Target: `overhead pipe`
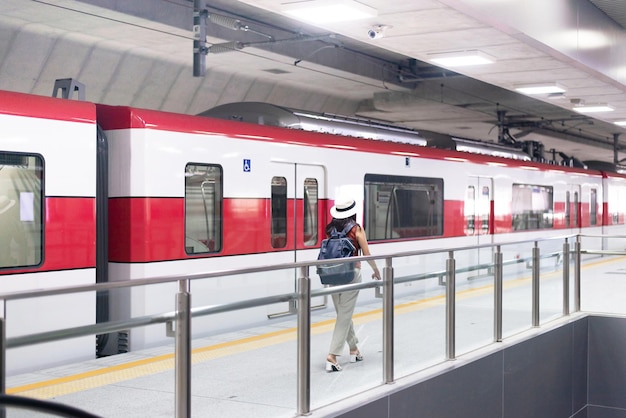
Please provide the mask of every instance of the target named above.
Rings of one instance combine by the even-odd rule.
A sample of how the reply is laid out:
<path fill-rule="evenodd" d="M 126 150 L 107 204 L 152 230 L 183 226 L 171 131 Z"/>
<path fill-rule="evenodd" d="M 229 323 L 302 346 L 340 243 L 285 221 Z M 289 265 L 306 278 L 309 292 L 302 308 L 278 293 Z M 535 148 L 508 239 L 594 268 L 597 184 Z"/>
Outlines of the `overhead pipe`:
<path fill-rule="evenodd" d="M 272 40 L 273 37 L 264 33 L 251 29 L 249 26 L 242 23 L 241 20 L 235 18 L 217 14 L 211 13 L 208 16 L 208 20 L 216 25 L 224 27 L 232 30 L 250 32 L 254 33 Z"/>

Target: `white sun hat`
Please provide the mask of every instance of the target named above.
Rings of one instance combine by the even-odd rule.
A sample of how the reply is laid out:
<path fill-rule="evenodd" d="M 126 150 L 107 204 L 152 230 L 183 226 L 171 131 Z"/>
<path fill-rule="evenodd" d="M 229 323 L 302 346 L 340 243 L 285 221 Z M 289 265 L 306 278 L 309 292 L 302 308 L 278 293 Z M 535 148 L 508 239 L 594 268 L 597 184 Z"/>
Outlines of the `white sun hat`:
<path fill-rule="evenodd" d="M 346 201 L 334 203 L 336 204 L 329 210 L 332 216 L 337 219 L 346 219 L 357 213 L 356 203 L 354 199 Z"/>

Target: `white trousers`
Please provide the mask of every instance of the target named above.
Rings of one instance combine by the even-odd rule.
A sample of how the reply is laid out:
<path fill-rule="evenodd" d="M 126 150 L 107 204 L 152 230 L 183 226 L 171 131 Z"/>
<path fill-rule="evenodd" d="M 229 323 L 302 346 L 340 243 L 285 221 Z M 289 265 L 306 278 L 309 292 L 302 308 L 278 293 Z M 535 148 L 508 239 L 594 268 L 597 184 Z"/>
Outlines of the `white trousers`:
<path fill-rule="evenodd" d="M 332 294 L 332 298 L 337 316 L 330 347 L 329 353 L 337 356 L 342 354 L 345 342 L 352 351 L 357 349 L 358 338 L 355 333 L 353 325 L 352 317 L 355 307 L 359 291 L 355 290 Z M 361 283 L 361 268 L 355 268 L 355 278 L 351 283 Z"/>

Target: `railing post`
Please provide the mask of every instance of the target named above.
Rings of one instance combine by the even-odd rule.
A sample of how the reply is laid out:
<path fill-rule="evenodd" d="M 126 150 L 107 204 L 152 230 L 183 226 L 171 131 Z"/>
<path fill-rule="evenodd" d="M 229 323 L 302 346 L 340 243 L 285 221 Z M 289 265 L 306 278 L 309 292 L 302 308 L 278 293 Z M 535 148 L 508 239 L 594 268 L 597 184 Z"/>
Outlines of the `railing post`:
<path fill-rule="evenodd" d="M 575 244 L 575 257 L 574 270 L 575 274 L 574 281 L 574 312 L 579 312 L 581 309 L 581 248 L 580 235 L 578 235 Z"/>
<path fill-rule="evenodd" d="M 569 272 L 570 264 L 569 266 L 570 252 L 570 248 L 568 238 L 565 238 L 565 241 L 563 245 L 563 315 L 569 315 L 570 313 L 569 301 L 570 293 L 570 287 L 569 285 L 570 281 Z"/>
<path fill-rule="evenodd" d="M 300 276 L 298 279 L 298 300 L 297 321 L 298 325 L 297 332 L 297 403 L 298 415 L 306 415 L 310 413 L 310 320 L 310 305 L 311 305 L 309 270 L 308 266 L 303 266 L 300 270 Z"/>
<path fill-rule="evenodd" d="M 0 394 L 6 394 L 6 355 L 7 351 L 6 346 L 6 334 L 5 319 L 0 317 Z"/>
<path fill-rule="evenodd" d="M 0 394 L 5 396 L 6 392 L 6 356 L 7 352 L 6 339 L 6 329 L 5 318 L 0 317 Z M 0 408 L 0 418 L 4 418 L 7 412 L 3 405 Z"/>
<path fill-rule="evenodd" d="M 446 261 L 446 356 L 447 360 L 455 360 L 455 266 L 454 251 L 449 251 L 449 257 Z"/>
<path fill-rule="evenodd" d="M 538 246 L 538 242 L 535 241 L 535 245 L 532 250 L 532 327 L 539 327 L 540 323 L 540 304 L 539 306 L 540 298 L 540 250 Z"/>
<path fill-rule="evenodd" d="M 503 311 L 502 313 L 503 305 L 503 257 L 500 245 L 496 246 L 496 251 L 494 255 L 494 342 L 502 342 L 503 326 Z"/>
<path fill-rule="evenodd" d="M 394 383 L 394 295 L 392 258 L 385 258 L 386 265 L 383 269 L 383 355 L 383 365 L 384 383 L 389 384 Z"/>
<path fill-rule="evenodd" d="M 188 279 L 179 280 L 179 291 L 176 296 L 176 319 L 175 342 L 175 402 L 176 418 L 187 418 L 191 417 L 191 378 L 191 305 L 190 284 Z"/>

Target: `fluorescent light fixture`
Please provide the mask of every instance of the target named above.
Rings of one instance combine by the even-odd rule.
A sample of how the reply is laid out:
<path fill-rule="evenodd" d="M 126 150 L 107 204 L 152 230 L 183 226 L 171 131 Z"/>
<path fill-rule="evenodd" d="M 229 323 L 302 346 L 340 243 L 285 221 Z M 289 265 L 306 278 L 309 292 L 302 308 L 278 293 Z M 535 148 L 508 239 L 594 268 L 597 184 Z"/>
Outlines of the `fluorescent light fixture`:
<path fill-rule="evenodd" d="M 495 62 L 495 58 L 477 50 L 472 50 L 468 51 L 461 51 L 442 53 L 438 53 L 428 54 L 428 60 L 437 64 L 447 67 L 469 66 L 478 65 L 491 64 Z"/>
<path fill-rule="evenodd" d="M 626 120 L 622 120 L 624 121 L 616 121 L 613 123 L 619 126 L 626 126 Z"/>
<path fill-rule="evenodd" d="M 282 4 L 282 9 L 285 13 L 296 19 L 320 24 L 371 18 L 378 16 L 378 10 L 353 0 L 309 0 Z"/>
<path fill-rule="evenodd" d="M 607 104 L 586 104 L 588 105 L 584 105 L 574 106 L 573 110 L 580 113 L 596 113 L 612 111 L 614 110 L 614 108 Z"/>
<path fill-rule="evenodd" d="M 561 86 L 557 83 L 536 83 L 538 84 L 516 85 L 514 86 L 515 90 L 523 94 L 530 95 L 555 94 L 559 93 L 563 93 L 567 90 Z"/>
<path fill-rule="evenodd" d="M 391 154 L 403 156 L 417 157 L 421 155 L 420 154 L 412 152 L 403 152 L 397 151 L 399 152 L 393 152 L 392 150 Z"/>

